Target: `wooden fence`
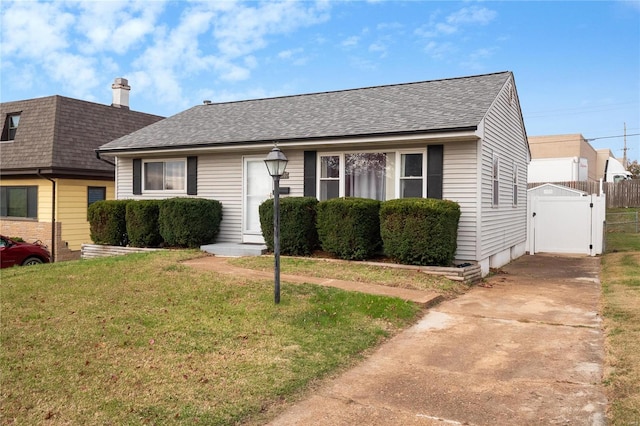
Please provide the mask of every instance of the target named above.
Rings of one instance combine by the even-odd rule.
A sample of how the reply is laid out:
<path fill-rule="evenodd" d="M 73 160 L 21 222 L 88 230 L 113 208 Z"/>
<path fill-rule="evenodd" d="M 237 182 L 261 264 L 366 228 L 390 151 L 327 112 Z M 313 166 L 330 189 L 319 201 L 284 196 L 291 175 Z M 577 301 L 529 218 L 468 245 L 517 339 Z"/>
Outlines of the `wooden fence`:
<path fill-rule="evenodd" d="M 603 191 L 606 195 L 607 208 L 632 207 L 640 207 L 640 179 L 635 179 L 616 182 L 603 182 L 602 187 Z M 600 190 L 600 182 L 586 182 L 574 181 L 572 182 L 549 182 L 552 183 L 583 191 L 589 194 L 599 194 Z M 544 183 L 528 183 L 528 189 L 534 188 Z"/>

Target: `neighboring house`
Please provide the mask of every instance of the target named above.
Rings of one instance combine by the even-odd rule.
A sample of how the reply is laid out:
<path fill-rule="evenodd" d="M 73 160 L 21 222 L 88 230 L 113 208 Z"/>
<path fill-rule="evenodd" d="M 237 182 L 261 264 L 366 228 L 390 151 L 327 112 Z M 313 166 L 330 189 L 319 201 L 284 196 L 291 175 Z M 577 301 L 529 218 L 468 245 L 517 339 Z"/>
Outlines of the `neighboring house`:
<path fill-rule="evenodd" d="M 86 208 L 94 201 L 114 198 L 114 165 L 97 159 L 95 149 L 107 142 L 159 121 L 163 117 L 132 111 L 128 108 L 128 87 L 126 79 L 117 79 L 113 86 L 114 103 L 110 106 L 59 96 L 0 103 L 0 114 L 4 125 L 0 142 L 0 233 L 12 237 L 21 237 L 27 241 L 40 240 L 52 250 L 55 260 L 80 258 L 80 244 L 90 242 Z"/>
<path fill-rule="evenodd" d="M 281 181 L 281 189 L 290 196 L 313 196 L 321 200 L 345 196 L 365 197 L 385 200 L 403 197 L 445 198 L 460 203 L 461 211 L 456 261 L 480 263 L 486 275 L 491 267 L 500 267 L 525 252 L 526 226 L 526 175 L 530 154 L 514 79 L 511 71 L 494 74 L 303 95 L 215 104 L 209 101 L 102 146 L 98 153 L 117 157 L 116 199 L 154 199 L 181 196 L 194 196 L 219 200 L 223 205 L 223 218 L 217 242 L 262 243 L 257 206 L 272 193 L 272 182 L 263 160 L 276 142 L 288 158 L 287 177 Z"/>

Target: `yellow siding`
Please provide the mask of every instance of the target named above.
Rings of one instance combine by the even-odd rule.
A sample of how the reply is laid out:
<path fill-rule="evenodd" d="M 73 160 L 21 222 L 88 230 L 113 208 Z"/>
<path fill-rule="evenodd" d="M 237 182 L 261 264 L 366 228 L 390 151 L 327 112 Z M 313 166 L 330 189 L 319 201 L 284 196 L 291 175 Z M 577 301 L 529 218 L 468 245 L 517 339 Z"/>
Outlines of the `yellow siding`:
<path fill-rule="evenodd" d="M 62 229 L 60 238 L 68 244 L 68 248 L 72 250 L 79 250 L 82 243 L 92 243 L 89 234 L 89 224 L 87 220 L 88 186 L 106 187 L 106 199 L 114 199 L 114 181 L 88 180 L 58 179 L 57 184 L 56 217 L 57 221 L 62 223 Z"/>

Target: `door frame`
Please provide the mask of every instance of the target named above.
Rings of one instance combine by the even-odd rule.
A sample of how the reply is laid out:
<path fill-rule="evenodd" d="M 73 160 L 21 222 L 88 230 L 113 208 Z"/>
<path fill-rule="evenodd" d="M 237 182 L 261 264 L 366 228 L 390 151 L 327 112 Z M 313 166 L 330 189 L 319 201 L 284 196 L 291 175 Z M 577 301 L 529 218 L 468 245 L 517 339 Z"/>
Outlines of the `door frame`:
<path fill-rule="evenodd" d="M 264 156 L 258 155 L 246 155 L 242 157 L 243 170 L 242 177 L 242 202 L 241 239 L 242 243 L 257 244 L 264 244 L 265 242 L 261 231 L 257 232 L 247 229 L 247 215 L 249 206 L 247 201 L 248 195 L 247 193 L 248 189 L 247 178 L 248 180 L 248 163 L 253 162 L 264 162 Z M 273 184 L 271 176 L 268 173 L 267 167 L 263 164 L 265 174 L 270 185 L 270 189 L 265 194 L 263 201 L 271 197 L 273 192 Z"/>

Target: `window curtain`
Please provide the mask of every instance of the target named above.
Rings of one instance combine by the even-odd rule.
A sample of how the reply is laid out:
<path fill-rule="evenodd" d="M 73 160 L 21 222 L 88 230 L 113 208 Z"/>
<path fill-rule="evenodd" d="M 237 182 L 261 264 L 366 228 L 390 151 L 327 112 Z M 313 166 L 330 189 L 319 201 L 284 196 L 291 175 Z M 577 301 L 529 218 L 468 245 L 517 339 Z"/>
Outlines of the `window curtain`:
<path fill-rule="evenodd" d="M 386 192 L 385 185 L 386 153 L 357 153 L 357 154 L 345 154 L 345 196 L 367 198 L 384 201 Z"/>

